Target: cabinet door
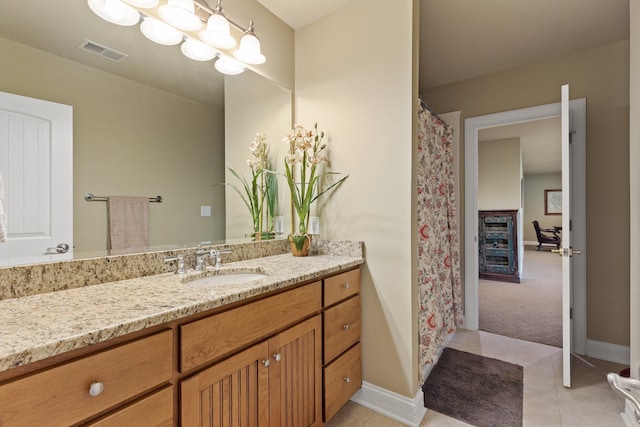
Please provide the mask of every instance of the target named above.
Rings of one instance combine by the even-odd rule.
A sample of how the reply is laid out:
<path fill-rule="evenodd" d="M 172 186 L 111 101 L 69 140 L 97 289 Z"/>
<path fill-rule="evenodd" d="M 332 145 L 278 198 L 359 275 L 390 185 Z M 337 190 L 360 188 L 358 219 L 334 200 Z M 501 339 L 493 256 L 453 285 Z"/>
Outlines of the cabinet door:
<path fill-rule="evenodd" d="M 269 340 L 269 348 L 271 356 L 270 373 L 270 423 L 274 426 L 288 426 L 297 427 L 321 425 L 322 421 L 321 347 L 321 317 L 318 315 L 281 333 Z"/>
<path fill-rule="evenodd" d="M 268 343 L 265 341 L 250 348 L 205 370 L 200 373 L 181 382 L 181 425 L 185 427 L 196 426 L 269 426 L 269 381 L 268 356 Z"/>

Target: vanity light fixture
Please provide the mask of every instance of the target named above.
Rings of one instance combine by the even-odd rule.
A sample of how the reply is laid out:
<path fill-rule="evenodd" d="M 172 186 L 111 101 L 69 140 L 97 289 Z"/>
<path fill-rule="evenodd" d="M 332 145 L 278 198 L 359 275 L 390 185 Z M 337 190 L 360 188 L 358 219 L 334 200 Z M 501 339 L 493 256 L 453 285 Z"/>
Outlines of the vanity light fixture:
<path fill-rule="evenodd" d="M 216 60 L 215 64 L 215 68 L 220 72 L 227 75 L 236 75 L 242 73 L 245 69 L 241 62 L 230 57 L 225 56 L 221 56 Z"/>
<path fill-rule="evenodd" d="M 167 24 L 155 18 L 149 17 L 145 17 L 140 27 L 141 32 L 150 40 L 156 43 L 164 45 L 178 45 L 183 39 L 183 34 L 179 31 Z"/>
<path fill-rule="evenodd" d="M 249 21 L 249 27 L 245 29 L 227 18 L 222 10 L 222 0 L 217 0 L 216 8 L 212 8 L 203 0 L 87 0 L 92 11 L 102 18 L 117 25 L 130 26 L 137 24 L 142 15 L 141 31 L 149 39 L 162 45 L 176 45 L 182 42 L 181 50 L 185 56 L 198 61 L 207 61 L 217 58 L 215 68 L 223 74 L 239 74 L 246 69 L 246 64 L 259 65 L 267 60 L 261 52 L 260 40 L 256 37 L 253 21 Z M 231 26 L 243 33 L 239 48 L 233 54 L 234 58 L 228 53 L 220 51 L 234 48 L 237 43 L 230 30 Z M 204 22 L 207 26 L 200 31 Z"/>
<path fill-rule="evenodd" d="M 240 46 L 238 50 L 234 52 L 235 58 L 247 64 L 263 64 L 266 60 L 265 56 L 261 54 L 260 42 L 259 41 L 255 34 L 255 30 L 253 25 L 253 21 L 250 21 L 249 27 L 246 31 L 240 42 Z"/>
<path fill-rule="evenodd" d="M 218 53 L 214 48 L 196 39 L 189 38 L 182 43 L 181 48 L 182 53 L 189 58 L 198 61 L 206 61 L 214 59 Z"/>
<path fill-rule="evenodd" d="M 158 13 L 162 20 L 180 30 L 189 31 L 196 31 L 200 29 L 202 25 L 201 19 L 195 15 L 195 5 L 193 0 L 168 0 L 168 3 L 161 5 L 158 9 Z"/>
<path fill-rule="evenodd" d="M 124 26 L 132 26 L 137 24 L 140 18 L 139 12 L 130 6 L 124 3 L 120 0 L 88 0 L 88 5 L 94 13 L 103 19 L 114 24 Z"/>

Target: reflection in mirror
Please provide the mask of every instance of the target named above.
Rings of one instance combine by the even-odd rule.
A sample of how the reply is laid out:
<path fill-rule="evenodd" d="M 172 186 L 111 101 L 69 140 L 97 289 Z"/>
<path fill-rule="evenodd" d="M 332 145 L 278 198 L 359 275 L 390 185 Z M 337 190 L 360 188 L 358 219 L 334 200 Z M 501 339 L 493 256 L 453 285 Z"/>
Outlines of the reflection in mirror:
<path fill-rule="evenodd" d="M 233 101 L 224 92 L 224 79 L 213 67 L 212 63 L 192 61 L 182 56 L 179 49 L 167 49 L 149 42 L 134 28 L 120 28 L 116 31 L 91 12 L 84 1 L 62 0 L 43 5 L 37 0 L 5 1 L 0 7 L 0 49 L 3 65 L 0 69 L 0 91 L 73 106 L 73 204 L 75 257 L 106 256 L 107 212 L 105 202 L 86 202 L 83 197 L 87 192 L 102 196 L 117 195 L 163 197 L 163 203 L 150 204 L 149 226 L 151 251 L 196 245 L 201 242 L 220 243 L 244 236 L 244 227 L 226 230 L 225 217 L 245 216 L 244 211 L 225 211 L 225 188 L 213 185 L 225 181 L 225 104 Z M 252 104 L 245 111 L 261 110 L 243 118 L 229 121 L 251 130 L 248 138 L 226 142 L 230 152 L 247 145 L 255 132 L 268 133 L 270 129 L 251 129 L 251 123 L 277 123 L 280 119 L 270 117 L 271 110 L 286 118 L 286 123 L 275 125 L 279 136 L 291 126 L 291 94 L 255 73 L 248 71 L 233 78 L 238 90 L 233 94 Z M 96 41 L 128 55 L 122 62 L 114 62 L 76 48 L 86 39 Z M 246 85 L 255 93 L 283 92 L 282 105 L 275 107 L 266 97 L 249 95 L 242 91 L 244 78 L 252 81 Z M 211 210 L 211 216 L 201 216 L 207 205 Z M 234 134 L 234 129 L 227 128 L 226 134 Z M 260 109 L 261 101 L 269 104 Z"/>

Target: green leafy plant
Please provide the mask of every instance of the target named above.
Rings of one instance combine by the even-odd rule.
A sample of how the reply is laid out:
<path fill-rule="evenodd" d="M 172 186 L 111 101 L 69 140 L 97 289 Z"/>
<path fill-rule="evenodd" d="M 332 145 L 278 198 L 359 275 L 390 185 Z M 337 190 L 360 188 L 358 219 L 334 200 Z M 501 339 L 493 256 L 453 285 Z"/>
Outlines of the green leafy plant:
<path fill-rule="evenodd" d="M 285 174 L 290 193 L 292 205 L 297 215 L 297 231 L 295 227 L 296 218 L 292 218 L 292 230 L 293 240 L 296 246 L 300 248 L 304 245 L 304 239 L 296 239 L 296 236 L 305 236 L 308 232 L 309 219 L 312 205 L 318 198 L 337 187 L 347 179 L 348 175 L 343 177 L 326 188 L 321 190 L 321 183 L 324 177 L 331 175 L 338 175 L 339 173 L 324 170 L 323 165 L 327 163 L 327 159 L 324 155 L 327 145 L 323 142 L 324 132 L 318 132 L 317 122 L 312 130 L 308 130 L 297 124 L 282 140 L 289 145 L 289 149 L 285 157 Z"/>
<path fill-rule="evenodd" d="M 277 180 L 274 174 L 270 172 L 269 149 L 264 135 L 257 134 L 250 146 L 251 157 L 246 161 L 251 170 L 251 180 L 248 180 L 231 167 L 227 169 L 242 183 L 242 189 L 231 183 L 223 183 L 232 187 L 240 196 L 250 212 L 253 225 L 253 233 L 256 237 L 263 234 L 273 236 L 274 219 L 277 208 Z"/>

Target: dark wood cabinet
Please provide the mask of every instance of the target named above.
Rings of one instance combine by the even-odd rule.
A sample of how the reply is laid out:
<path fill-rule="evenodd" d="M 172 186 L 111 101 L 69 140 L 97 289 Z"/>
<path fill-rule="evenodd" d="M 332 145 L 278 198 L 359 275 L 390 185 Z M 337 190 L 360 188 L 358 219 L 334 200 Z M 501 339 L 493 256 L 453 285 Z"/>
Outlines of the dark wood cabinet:
<path fill-rule="evenodd" d="M 485 279 L 519 283 L 518 243 L 517 232 L 517 210 L 498 210 L 494 211 L 479 211 L 479 277 Z"/>

